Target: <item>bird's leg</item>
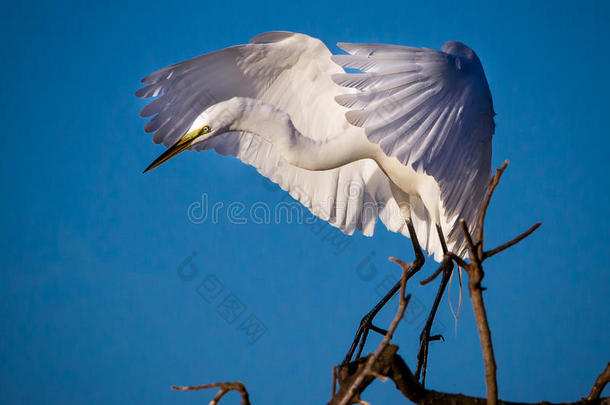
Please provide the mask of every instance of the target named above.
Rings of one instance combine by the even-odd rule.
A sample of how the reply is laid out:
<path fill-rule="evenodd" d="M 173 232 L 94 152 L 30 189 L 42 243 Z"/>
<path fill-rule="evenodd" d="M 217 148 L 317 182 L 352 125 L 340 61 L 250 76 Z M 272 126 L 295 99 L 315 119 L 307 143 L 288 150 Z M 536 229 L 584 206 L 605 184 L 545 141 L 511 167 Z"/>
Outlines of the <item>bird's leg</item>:
<path fill-rule="evenodd" d="M 417 364 L 415 374 L 416 379 L 419 379 L 422 375 L 421 382 L 423 386 L 425 382 L 427 364 L 428 350 L 430 341 L 438 340 L 442 338 L 442 336 L 430 336 L 433 322 L 439 305 L 453 269 L 453 262 L 447 255 L 448 250 L 446 244 L 441 228 L 437 225 L 437 230 L 445 256 L 439 268 L 435 274 L 442 272 L 441 282 L 432 307 L 425 325 L 420 336 L 420 345 L 417 360 Z"/>
<path fill-rule="evenodd" d="M 388 332 L 372 324 L 373 319 L 377 314 L 396 293 L 400 289 L 401 281 L 399 280 L 381 300 L 375 305 L 373 309 L 362 318 L 353 342 L 342 364 L 346 364 L 350 362 L 357 346 L 359 349 L 355 357 L 359 359 L 370 331 L 371 330 L 384 335 Z M 411 265 L 407 276 L 407 280 L 420 270 L 426 260 L 420 246 L 413 225 L 409 217 L 406 222 L 415 254 L 415 259 Z M 357 344 L 360 343 L 359 348 Z"/>

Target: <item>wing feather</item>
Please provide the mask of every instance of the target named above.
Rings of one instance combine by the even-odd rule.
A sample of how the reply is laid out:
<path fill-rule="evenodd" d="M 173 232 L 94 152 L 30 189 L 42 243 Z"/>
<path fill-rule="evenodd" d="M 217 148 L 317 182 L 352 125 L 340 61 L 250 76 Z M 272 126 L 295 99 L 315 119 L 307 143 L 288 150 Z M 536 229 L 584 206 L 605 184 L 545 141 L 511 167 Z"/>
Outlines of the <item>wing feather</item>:
<path fill-rule="evenodd" d="M 464 243 L 459 232 L 455 232 L 455 220 L 460 216 L 474 229 L 476 214 L 487 190 L 491 169 L 491 139 L 494 132 L 493 107 L 490 91 L 479 59 L 471 49 L 457 42 L 448 42 L 441 51 L 400 46 L 368 44 L 337 44 L 349 54 L 333 56 L 334 61 L 346 68 L 358 69 L 365 73 L 337 74 L 332 77 L 340 85 L 357 89 L 361 92 L 336 97 L 336 102 L 351 109 L 345 116 L 351 124 L 365 128 L 368 139 L 378 144 L 387 155 L 395 157 L 404 164 L 432 175 L 439 183 L 445 223 L 456 251 L 464 250 Z"/>
<path fill-rule="evenodd" d="M 303 135 L 316 139 L 323 139 L 327 136 L 338 134 L 345 122 L 344 115 L 346 109 L 334 101 L 335 96 L 347 91 L 333 82 L 330 76 L 345 71 L 331 60 L 331 54 L 327 47 L 319 40 L 305 35 L 286 32 L 271 32 L 261 34 L 251 39 L 249 44 L 235 46 L 207 54 L 164 68 L 145 77 L 142 81 L 145 86 L 136 92 L 136 96 L 144 98 L 158 97 L 142 109 L 140 115 L 144 117 L 154 116 L 145 127 L 146 132 L 155 132 L 153 141 L 169 146 L 176 142 L 186 131 L 199 114 L 212 105 L 236 97 L 254 98 L 276 106 L 289 114 L 294 123 Z"/>

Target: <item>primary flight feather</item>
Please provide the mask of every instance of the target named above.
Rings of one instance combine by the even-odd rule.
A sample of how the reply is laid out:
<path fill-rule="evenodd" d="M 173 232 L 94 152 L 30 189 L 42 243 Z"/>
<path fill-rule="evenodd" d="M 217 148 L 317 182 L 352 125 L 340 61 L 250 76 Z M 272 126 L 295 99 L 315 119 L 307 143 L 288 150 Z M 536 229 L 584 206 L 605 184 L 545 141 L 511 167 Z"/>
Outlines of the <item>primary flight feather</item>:
<path fill-rule="evenodd" d="M 257 35 L 249 43 L 210 53 L 157 71 L 142 79 L 145 86 L 135 94 L 139 97 L 157 97 L 140 111 L 143 117 L 154 116 L 145 127 L 145 132 L 155 132 L 153 140 L 169 148 L 147 171 L 186 149 L 201 150 L 213 149 L 222 154 L 235 156 L 281 186 L 318 216 L 350 235 L 356 228 L 368 236 L 373 234 L 378 216 L 389 230 L 409 235 L 407 223 L 411 223 L 422 246 L 440 262 L 444 254 L 441 238 L 445 237 L 448 249 L 461 256 L 465 256 L 465 244 L 456 222 L 463 218 L 474 231 L 475 218 L 488 186 L 491 168 L 491 140 L 494 128 L 492 99 L 481 63 L 473 50 L 458 42 L 447 42 L 440 51 L 392 45 L 338 44 L 348 55 L 333 55 L 321 41 L 306 35 L 286 32 L 271 32 Z M 343 68 L 357 69 L 363 73 L 346 73 Z"/>

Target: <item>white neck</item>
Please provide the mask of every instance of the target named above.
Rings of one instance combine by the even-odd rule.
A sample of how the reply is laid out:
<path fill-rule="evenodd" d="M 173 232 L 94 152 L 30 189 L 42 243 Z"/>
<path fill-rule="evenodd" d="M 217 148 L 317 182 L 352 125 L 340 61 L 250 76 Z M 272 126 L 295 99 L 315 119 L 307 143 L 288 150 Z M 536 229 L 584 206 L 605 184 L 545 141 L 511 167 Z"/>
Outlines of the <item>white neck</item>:
<path fill-rule="evenodd" d="M 259 137 L 271 143 L 279 153 L 288 163 L 304 169 L 316 171 L 333 169 L 361 159 L 373 157 L 368 143 L 359 142 L 359 137 L 351 137 L 349 132 L 341 134 L 320 134 L 319 138 L 327 138 L 322 141 L 305 136 L 295 128 L 288 114 L 269 104 L 256 100 L 245 98 L 235 98 L 225 102 L 231 104 L 229 108 L 236 118 L 228 127 L 227 131 L 247 132 Z"/>

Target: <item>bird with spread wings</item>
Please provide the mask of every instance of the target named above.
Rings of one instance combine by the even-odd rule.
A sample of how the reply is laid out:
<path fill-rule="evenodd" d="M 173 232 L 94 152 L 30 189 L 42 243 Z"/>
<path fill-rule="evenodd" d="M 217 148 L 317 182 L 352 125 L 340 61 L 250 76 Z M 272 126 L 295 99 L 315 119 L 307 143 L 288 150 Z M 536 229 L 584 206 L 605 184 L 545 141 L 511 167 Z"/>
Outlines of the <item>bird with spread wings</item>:
<path fill-rule="evenodd" d="M 415 249 L 418 269 L 424 263 L 420 247 L 446 266 L 444 277 L 454 268 L 443 259 L 448 251 L 464 258 L 467 245 L 457 224 L 460 219 L 465 220 L 471 231 L 475 231 L 476 217 L 487 190 L 491 174 L 491 142 L 495 126 L 491 94 L 480 60 L 472 50 L 460 42 L 448 42 L 439 50 L 392 45 L 341 43 L 337 45 L 348 54 L 333 55 L 322 41 L 307 35 L 287 32 L 267 32 L 252 38 L 249 43 L 213 52 L 164 68 L 145 77 L 137 97 L 155 98 L 141 110 L 141 117 L 152 117 L 145 127 L 145 132 L 154 132 L 153 141 L 169 148 L 148 167 L 146 172 L 185 150 L 213 150 L 224 155 L 231 155 L 254 167 L 322 219 L 350 235 L 357 229 L 366 235 L 373 235 L 378 217 L 389 230 L 409 236 Z M 379 304 L 363 320 L 358 334 L 365 339 L 371 324 Z M 381 306 L 399 289 L 395 286 L 381 302 Z M 423 338 L 427 350 L 428 333 Z M 353 355 L 356 340 L 348 355 Z"/>

